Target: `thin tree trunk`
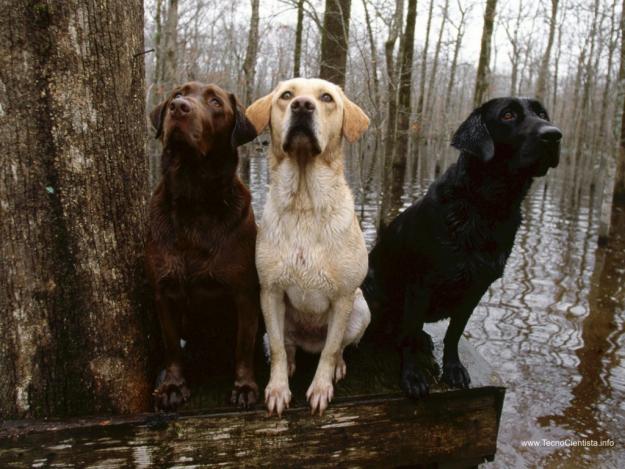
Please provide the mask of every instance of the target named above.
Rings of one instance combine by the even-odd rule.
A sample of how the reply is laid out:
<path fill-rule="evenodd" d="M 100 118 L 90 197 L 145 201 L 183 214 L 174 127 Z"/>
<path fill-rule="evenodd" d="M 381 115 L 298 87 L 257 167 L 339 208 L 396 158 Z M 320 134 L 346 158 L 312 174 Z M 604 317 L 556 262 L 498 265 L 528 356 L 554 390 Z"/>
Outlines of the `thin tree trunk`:
<path fill-rule="evenodd" d="M 387 124 L 384 148 L 384 158 L 382 168 L 382 188 L 381 192 L 382 198 L 380 209 L 378 216 L 378 229 L 383 228 L 385 221 L 384 214 L 388 212 L 391 202 L 391 192 L 390 188 L 391 184 L 392 162 L 395 146 L 397 111 L 397 82 L 394 52 L 395 45 L 403 23 L 403 0 L 396 0 L 394 13 L 392 23 L 389 29 L 389 35 L 385 43 L 385 53 L 387 77 L 387 96 L 388 100 L 387 113 Z"/>
<path fill-rule="evenodd" d="M 167 12 L 167 20 L 165 29 L 163 62 L 161 80 L 160 80 L 165 93 L 169 92 L 176 83 L 177 61 L 177 49 L 178 37 L 177 33 L 178 25 L 178 0 L 170 0 Z"/>
<path fill-rule="evenodd" d="M 251 0 L 251 15 L 245 59 L 244 58 L 243 70 L 245 77 L 245 90 L 244 95 L 245 105 L 249 105 L 252 101 L 255 78 L 259 36 L 259 8 L 260 0 Z"/>
<path fill-rule="evenodd" d="M 297 0 L 297 19 L 295 35 L 294 60 L 293 77 L 301 77 L 301 68 L 300 64 L 301 62 L 302 40 L 303 27 L 304 9 L 304 0 Z"/>
<path fill-rule="evenodd" d="M 550 59 L 555 35 L 558 7 L 558 0 L 551 0 L 551 14 L 550 18 L 548 39 L 546 48 L 542 58 L 536 85 L 536 90 L 535 95 L 538 100 L 543 101 L 546 93 Z"/>
<path fill-rule="evenodd" d="M 484 100 L 488 93 L 489 83 L 489 71 L 488 73 L 490 59 L 491 43 L 493 28 L 496 11 L 496 6 L 497 0 L 487 0 L 484 17 L 484 23 L 482 35 L 479 62 L 476 77 L 474 97 L 473 101 L 474 107 L 478 107 Z"/>
<path fill-rule="evenodd" d="M 436 80 L 443 35 L 447 19 L 448 13 L 449 0 L 445 0 L 439 32 L 435 49 L 432 68 L 429 79 L 429 90 L 426 101 L 426 115 L 430 116 L 432 112 L 437 94 L 435 91 L 436 87 Z"/>
<path fill-rule="evenodd" d="M 433 10 L 434 0 L 430 0 L 426 30 L 426 37 L 424 47 L 422 52 L 419 82 L 419 92 L 416 110 L 416 126 L 417 124 L 416 133 L 416 141 L 418 145 L 422 130 L 423 121 L 422 117 L 424 108 L 425 96 L 425 86 L 427 67 L 427 56 L 429 48 L 429 43 Z"/>
<path fill-rule="evenodd" d="M 0 151 L 6 160 L 0 167 L 0 259 L 0 371 L 0 414 L 3 418 L 52 416 L 101 413 L 132 413 L 148 410 L 151 387 L 148 347 L 153 319 L 146 313 L 142 247 L 148 185 L 145 134 L 143 2 L 121 0 L 48 2 L 32 8 L 25 1 L 9 0 L 0 21 Z"/>
<path fill-rule="evenodd" d="M 396 137 L 397 142 L 392 164 L 392 179 L 391 198 L 392 202 L 389 210 L 384 215 L 386 225 L 398 214 L 401 205 L 401 197 L 403 193 L 403 184 L 406 171 L 411 108 L 411 93 L 415 27 L 417 14 L 417 0 L 408 0 L 405 31 L 401 39 L 399 63 L 400 69 L 399 75 L 398 110 Z"/>
<path fill-rule="evenodd" d="M 461 47 L 464 34 L 465 19 L 468 8 L 462 9 L 461 0 L 458 0 L 458 6 L 461 16 L 458 24 L 456 38 L 454 44 L 454 49 L 452 61 L 450 69 L 450 74 L 447 89 L 445 100 L 444 108 L 449 109 L 453 87 L 455 83 L 456 73 L 458 61 L 459 53 Z"/>
<path fill-rule="evenodd" d="M 259 35 L 259 10 L 260 0 L 251 0 L 251 13 L 245 59 L 243 65 L 243 72 L 245 80 L 243 97 L 245 106 L 251 104 L 253 96 L 258 49 Z M 243 180 L 248 184 L 250 179 L 250 146 L 242 148 L 240 154 L 240 162 L 239 171 Z"/>
<path fill-rule="evenodd" d="M 163 47 L 162 26 L 162 12 L 163 0 L 156 0 L 155 29 L 154 41 L 155 59 L 154 73 L 151 91 L 151 97 L 150 104 L 151 108 L 155 107 L 158 103 L 162 101 L 164 92 L 162 88 Z M 150 189 L 156 186 L 161 174 L 160 156 L 160 145 L 156 139 L 149 139 L 147 148 L 148 152 L 149 168 L 149 185 Z"/>
<path fill-rule="evenodd" d="M 598 24 L 599 8 L 600 0 L 595 0 L 593 10 L 593 17 L 591 29 L 589 36 L 590 44 L 590 49 L 586 60 L 582 90 L 582 95 L 580 108 L 578 109 L 577 120 L 575 127 L 575 134 L 576 138 L 574 159 L 575 165 L 575 175 L 577 176 L 583 151 L 585 146 L 586 129 L 583 123 L 589 114 L 587 111 L 590 104 L 590 98 L 591 86 L 593 83 L 593 63 L 596 41 L 596 33 Z"/>
<path fill-rule="evenodd" d="M 345 85 L 345 79 L 349 37 L 349 28 L 351 0 L 326 0 L 321 42 L 320 78 L 333 82 L 342 87 Z"/>

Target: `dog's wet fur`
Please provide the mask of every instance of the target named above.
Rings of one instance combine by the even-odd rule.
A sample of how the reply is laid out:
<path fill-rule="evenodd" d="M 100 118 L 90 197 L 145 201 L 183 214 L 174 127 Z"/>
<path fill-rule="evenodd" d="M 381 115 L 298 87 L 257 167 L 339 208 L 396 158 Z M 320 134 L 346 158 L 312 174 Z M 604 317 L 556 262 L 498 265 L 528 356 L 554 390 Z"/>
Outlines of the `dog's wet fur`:
<path fill-rule="evenodd" d="M 151 114 L 151 120 L 163 145 L 162 176 L 150 202 L 149 225 L 146 247 L 147 270 L 154 292 L 165 352 L 162 371 L 158 375 L 154 393 L 156 410 L 174 411 L 189 398 L 190 392 L 185 377 L 188 370 L 183 370 L 181 339 L 189 340 L 191 344 L 209 342 L 211 338 L 196 331 L 220 329 L 221 335 L 228 334 L 222 324 L 236 325 L 236 332 L 227 338 L 229 344 L 236 342 L 236 347 L 225 352 L 235 356 L 235 381 L 231 398 L 233 404 L 246 407 L 254 404 L 257 398 L 257 387 L 254 376 L 253 355 L 260 311 L 258 278 L 254 262 L 256 229 L 249 191 L 236 174 L 239 146 L 255 138 L 257 133 L 234 96 L 215 85 L 191 82 L 175 89 Z M 224 350 L 211 350 L 214 357 Z"/>
<path fill-rule="evenodd" d="M 458 357 L 458 342 L 473 311 L 490 285 L 502 275 L 521 221 L 521 204 L 535 177 L 543 176 L 559 162 L 561 132 L 551 124 L 547 112 L 539 101 L 522 98 L 499 98 L 488 101 L 477 109 L 460 125 L 452 139 L 452 146 L 461 151 L 458 161 L 433 183 L 424 197 L 407 209 L 382 230 L 369 257 L 369 272 L 362 288 L 372 311 L 373 323 L 371 328 L 376 341 L 399 347 L 401 362 L 401 387 L 408 396 L 415 398 L 427 395 L 430 389 L 425 370 L 421 369 L 416 358 L 419 352 L 431 353 L 432 340 L 422 329 L 424 323 L 451 318 L 445 337 L 442 380 L 452 387 L 467 388 L 470 383 L 470 376 Z"/>

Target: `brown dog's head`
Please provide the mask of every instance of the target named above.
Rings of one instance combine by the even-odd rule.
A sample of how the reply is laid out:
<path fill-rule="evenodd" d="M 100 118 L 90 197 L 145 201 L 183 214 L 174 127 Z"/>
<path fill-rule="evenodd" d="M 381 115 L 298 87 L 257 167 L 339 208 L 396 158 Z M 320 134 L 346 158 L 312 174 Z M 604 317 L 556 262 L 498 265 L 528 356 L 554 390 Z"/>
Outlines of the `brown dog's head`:
<path fill-rule="evenodd" d="M 273 153 L 277 156 L 296 155 L 314 156 L 323 155 L 329 159 L 335 158 L 343 135 L 350 143 L 355 141 L 368 129 L 369 120 L 361 108 L 347 98 L 339 86 L 324 80 L 297 78 L 279 83 L 273 92 L 253 103 L 246 111 L 246 115 L 254 125 L 258 134 L 270 124 L 271 128 Z"/>
<path fill-rule="evenodd" d="M 151 121 L 156 131 L 156 138 L 160 138 L 164 148 L 181 149 L 199 156 L 207 155 L 216 150 L 233 149 L 254 139 L 257 135 L 254 127 L 245 116 L 243 110 L 234 95 L 225 91 L 217 85 L 190 82 L 174 89 L 166 100 L 154 108 L 150 114 Z"/>

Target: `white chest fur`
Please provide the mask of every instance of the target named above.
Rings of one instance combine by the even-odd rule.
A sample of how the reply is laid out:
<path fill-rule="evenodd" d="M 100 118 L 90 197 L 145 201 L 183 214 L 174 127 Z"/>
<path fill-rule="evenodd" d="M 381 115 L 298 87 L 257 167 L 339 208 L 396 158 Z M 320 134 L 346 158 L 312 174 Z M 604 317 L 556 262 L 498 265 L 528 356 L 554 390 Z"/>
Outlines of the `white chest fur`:
<path fill-rule="evenodd" d="M 327 310 L 333 297 L 357 288 L 366 274 L 367 256 L 364 240 L 354 213 L 353 198 L 342 173 L 342 166 L 334 167 L 321 161 L 311 162 L 304 169 L 293 159 L 285 159 L 272 168 L 272 184 L 258 233 L 256 261 L 261 284 L 282 289 L 294 307 L 302 312 L 321 314 Z"/>

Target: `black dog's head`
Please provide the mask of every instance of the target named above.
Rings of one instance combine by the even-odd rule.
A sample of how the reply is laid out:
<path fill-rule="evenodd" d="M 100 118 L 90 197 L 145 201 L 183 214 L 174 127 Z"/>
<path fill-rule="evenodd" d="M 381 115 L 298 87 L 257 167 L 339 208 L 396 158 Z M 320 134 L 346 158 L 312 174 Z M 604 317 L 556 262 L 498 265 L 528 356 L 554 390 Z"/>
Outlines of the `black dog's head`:
<path fill-rule="evenodd" d="M 556 167 L 559 162 L 561 131 L 550 123 L 548 113 L 540 102 L 533 99 L 508 97 L 492 99 L 475 110 L 460 126 L 452 138 L 452 146 L 464 152 L 471 154 L 487 163 L 492 161 L 505 164 L 511 171 L 526 171 L 532 176 L 544 176 L 550 167 Z"/>

